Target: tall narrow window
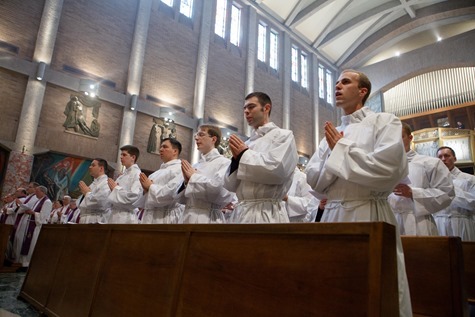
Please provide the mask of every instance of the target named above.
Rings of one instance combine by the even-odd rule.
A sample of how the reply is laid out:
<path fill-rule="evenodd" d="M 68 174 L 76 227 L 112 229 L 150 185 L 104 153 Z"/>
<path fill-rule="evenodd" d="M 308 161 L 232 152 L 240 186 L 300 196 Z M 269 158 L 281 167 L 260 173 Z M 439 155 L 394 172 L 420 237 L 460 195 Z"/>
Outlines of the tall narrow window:
<path fill-rule="evenodd" d="M 237 7 L 234 3 L 231 9 L 231 15 L 230 36 L 230 42 L 236 46 L 239 46 L 240 40 L 240 36 L 241 12 L 241 8 Z"/>
<path fill-rule="evenodd" d="M 192 17 L 193 5 L 193 0 L 181 0 L 180 7 L 180 13 L 181 13 L 187 17 L 190 18 Z M 168 1 L 172 1 L 174 0 L 170 0 Z"/>
<path fill-rule="evenodd" d="M 160 1 L 167 5 L 171 7 L 173 7 L 173 0 L 162 0 Z"/>
<path fill-rule="evenodd" d="M 326 96 L 327 103 L 332 104 L 333 104 L 333 88 L 332 75 L 330 71 L 328 69 L 326 72 L 326 73 L 327 93 Z"/>
<path fill-rule="evenodd" d="M 291 50 L 291 77 L 293 81 L 298 83 L 299 81 L 299 64 L 298 49 L 294 47 L 292 47 Z"/>
<path fill-rule="evenodd" d="M 225 38 L 226 30 L 226 14 L 227 0 L 217 0 L 216 14 L 215 29 L 215 34 L 223 38 Z"/>
<path fill-rule="evenodd" d="M 270 42 L 269 63 L 270 67 L 274 69 L 274 70 L 278 70 L 278 33 L 277 33 L 273 30 L 271 30 L 270 35 Z"/>
<path fill-rule="evenodd" d="M 307 55 L 302 53 L 301 56 L 301 62 L 300 66 L 301 70 L 301 86 L 304 88 L 308 88 L 308 62 Z"/>
<path fill-rule="evenodd" d="M 266 60 L 266 42 L 267 26 L 261 23 L 259 23 L 258 28 L 258 59 L 263 62 L 267 61 Z"/>
<path fill-rule="evenodd" d="M 324 99 L 325 97 L 324 91 L 325 87 L 324 72 L 324 67 L 321 65 L 319 65 L 318 69 L 319 87 L 319 98 Z"/>

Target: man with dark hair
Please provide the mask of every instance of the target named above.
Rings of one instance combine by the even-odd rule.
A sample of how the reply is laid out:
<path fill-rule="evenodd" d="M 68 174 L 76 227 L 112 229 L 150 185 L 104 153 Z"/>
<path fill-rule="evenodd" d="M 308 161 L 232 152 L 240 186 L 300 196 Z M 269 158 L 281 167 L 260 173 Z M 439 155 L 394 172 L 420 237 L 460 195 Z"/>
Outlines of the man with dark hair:
<path fill-rule="evenodd" d="M 401 235 L 438 236 L 438 230 L 432 215 L 446 207 L 449 206 L 455 194 L 453 185 L 448 170 L 440 160 L 436 158 L 418 154 L 413 150 L 410 147 L 413 136 L 411 127 L 406 123 L 402 123 L 402 138 L 408 161 L 409 167 L 408 182 L 399 183 L 394 189 L 388 200 L 398 222 Z"/>
<path fill-rule="evenodd" d="M 242 223 L 287 223 L 289 219 L 283 199 L 291 187 L 293 173 L 298 161 L 297 149 L 292 131 L 279 128 L 269 118 L 272 107 L 272 102 L 267 94 L 260 92 L 255 92 L 246 96 L 243 111 L 248 124 L 255 129 L 248 141 L 244 142 L 236 135 L 230 135 L 229 146 L 233 156 L 225 180 L 225 188 L 236 193 L 239 201 L 235 208 L 231 217 L 231 222 Z"/>
<path fill-rule="evenodd" d="M 388 113 L 375 113 L 363 105 L 370 93 L 371 85 L 363 73 L 352 70 L 343 70 L 336 83 L 335 92 L 336 105 L 344 112 L 341 125 L 337 128 L 330 122 L 325 122 L 325 137 L 320 143 L 319 148 L 308 163 L 306 170 L 308 184 L 319 194 L 321 199 L 327 199 L 321 222 L 351 222 L 384 221 L 397 226 L 397 222 L 387 201 L 387 197 L 400 180 L 407 176 L 408 172 L 407 160 L 401 138 L 401 121 L 393 115 Z M 412 316 L 412 311 L 401 240 L 398 231 L 396 237 L 400 316 Z"/>
<path fill-rule="evenodd" d="M 184 207 L 176 201 L 176 197 L 177 191 L 183 181 L 181 169 L 181 160 L 178 158 L 181 152 L 182 147 L 180 142 L 175 139 L 170 138 L 166 138 L 161 141 L 159 152 L 162 163 L 159 169 L 153 173 L 148 177 L 143 173 L 140 174 L 140 182 L 143 188 L 144 194 L 134 206 L 144 209 L 141 224 L 154 224 L 159 223 L 172 224 L 176 224 L 181 217 Z"/>
<path fill-rule="evenodd" d="M 136 162 L 139 156 L 139 149 L 136 147 L 131 145 L 127 145 L 120 148 L 121 152 L 120 157 L 121 163 L 125 168 L 123 174 L 118 177 L 116 181 L 110 178 L 108 180 L 108 184 L 111 191 L 108 197 L 109 202 L 111 205 L 111 212 L 107 223 L 137 224 L 138 220 L 137 216 L 134 212 L 134 208 L 133 204 L 142 196 L 143 190 L 139 178 L 141 171 Z"/>
<path fill-rule="evenodd" d="M 229 203 L 233 201 L 234 193 L 230 192 L 223 187 L 225 173 L 230 163 L 230 160 L 221 155 L 217 149 L 221 140 L 221 131 L 218 127 L 211 125 L 201 125 L 194 137 L 198 151 L 200 152 L 200 160 L 193 167 L 187 160 L 182 160 L 182 169 L 184 180 L 184 185 L 180 194 L 181 201 L 186 203 L 181 223 L 224 223 L 225 221 L 223 212 L 221 210 Z"/>
<path fill-rule="evenodd" d="M 82 181 L 79 182 L 79 188 L 82 194 L 82 198 L 79 198 L 80 223 L 107 223 L 107 215 L 110 205 L 108 199 L 108 197 L 111 192 L 108 183 L 108 178 L 107 174 L 108 170 L 108 165 L 107 161 L 101 158 L 96 158 L 90 163 L 89 172 L 94 181 L 88 186 Z"/>
<path fill-rule="evenodd" d="M 451 147 L 443 146 L 438 149 L 437 154 L 439 159 L 443 162 L 450 172 L 450 176 L 453 182 L 455 189 L 455 197 L 450 205 L 446 208 L 435 214 L 434 218 L 438 228 L 440 235 L 447 236 L 459 236 L 464 241 L 475 241 L 475 223 L 473 218 L 475 209 L 475 176 L 462 172 L 455 166 L 456 158 L 455 152 Z"/>

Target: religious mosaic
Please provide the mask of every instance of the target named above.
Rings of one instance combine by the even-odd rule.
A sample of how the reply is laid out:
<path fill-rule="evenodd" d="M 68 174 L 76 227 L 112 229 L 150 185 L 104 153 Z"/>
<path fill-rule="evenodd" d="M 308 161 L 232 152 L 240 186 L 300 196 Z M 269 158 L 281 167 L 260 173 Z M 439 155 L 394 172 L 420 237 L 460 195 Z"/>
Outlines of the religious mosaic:
<path fill-rule="evenodd" d="M 159 154 L 160 145 L 161 141 L 167 138 L 171 138 L 176 139 L 177 135 L 176 130 L 176 126 L 173 120 L 161 117 L 157 118 L 153 118 L 153 124 L 149 136 L 147 147 L 147 152 L 150 153 Z"/>

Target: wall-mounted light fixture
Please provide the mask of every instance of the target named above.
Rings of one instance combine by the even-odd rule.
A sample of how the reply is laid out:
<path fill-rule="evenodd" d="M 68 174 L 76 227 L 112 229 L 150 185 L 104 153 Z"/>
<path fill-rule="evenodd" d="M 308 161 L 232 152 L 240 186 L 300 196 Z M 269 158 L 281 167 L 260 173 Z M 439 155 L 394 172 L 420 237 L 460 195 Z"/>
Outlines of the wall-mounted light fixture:
<path fill-rule="evenodd" d="M 134 94 L 132 96 L 131 94 L 130 105 L 130 110 L 134 111 L 136 109 L 137 105 L 138 96 Z"/>
<path fill-rule="evenodd" d="M 46 63 L 42 62 L 39 62 L 37 69 L 36 75 L 36 79 L 39 81 L 42 81 L 44 77 L 46 68 Z"/>
<path fill-rule="evenodd" d="M 90 79 L 81 79 L 79 85 L 79 91 L 83 93 L 85 93 L 83 94 L 92 98 L 96 97 L 98 89 L 98 84 L 94 81 Z"/>

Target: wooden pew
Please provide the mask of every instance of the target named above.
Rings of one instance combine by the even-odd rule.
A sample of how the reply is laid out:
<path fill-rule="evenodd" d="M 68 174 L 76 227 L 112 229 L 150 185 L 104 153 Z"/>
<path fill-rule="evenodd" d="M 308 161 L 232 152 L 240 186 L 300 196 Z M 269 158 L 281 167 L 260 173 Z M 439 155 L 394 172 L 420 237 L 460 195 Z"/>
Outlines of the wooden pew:
<path fill-rule="evenodd" d="M 468 300 L 471 305 L 475 305 L 475 242 L 468 242 L 464 241 L 462 243 L 464 262 L 465 277 L 466 277 L 467 294 Z"/>
<path fill-rule="evenodd" d="M 413 312 L 414 316 L 453 317 L 464 317 L 468 316 L 468 308 L 464 276 L 464 270 L 462 248 L 462 243 L 460 237 L 427 237 L 403 236 L 402 240 L 404 252 L 406 268 L 410 290 Z"/>
<path fill-rule="evenodd" d="M 354 223 L 348 224 L 200 225 L 43 225 L 20 296 L 48 315 L 55 316 L 250 316 L 382 316 L 387 317 L 398 316 L 397 276 L 394 227 L 385 223 Z"/>
<path fill-rule="evenodd" d="M 11 271 L 9 270 L 3 266 L 5 261 L 5 255 L 7 248 L 8 243 L 10 236 L 11 233 L 13 229 L 13 226 L 11 225 L 4 224 L 0 224 L 0 272 L 7 271 Z"/>

